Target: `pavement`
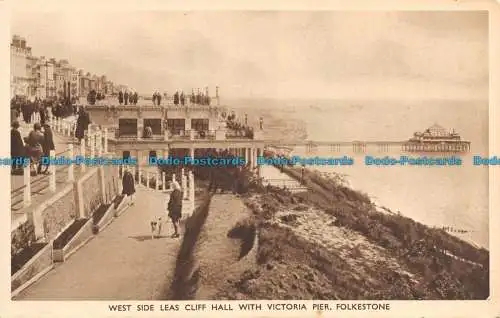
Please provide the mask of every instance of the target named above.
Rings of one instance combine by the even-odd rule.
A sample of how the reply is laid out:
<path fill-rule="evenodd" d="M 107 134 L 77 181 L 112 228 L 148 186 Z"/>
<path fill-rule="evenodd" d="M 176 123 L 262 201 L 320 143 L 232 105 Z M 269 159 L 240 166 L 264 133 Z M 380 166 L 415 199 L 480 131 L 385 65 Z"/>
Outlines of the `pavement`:
<path fill-rule="evenodd" d="M 57 264 L 55 268 L 17 296 L 14 300 L 147 300 L 164 299 L 162 294 L 164 290 L 170 283 L 181 238 L 170 238 L 173 229 L 169 223 L 165 224 L 161 238 L 151 239 L 150 222 L 156 215 L 164 214 L 164 206 L 168 196 L 162 193 L 138 188 L 135 204 L 129 208 L 101 232 L 63 263 Z"/>

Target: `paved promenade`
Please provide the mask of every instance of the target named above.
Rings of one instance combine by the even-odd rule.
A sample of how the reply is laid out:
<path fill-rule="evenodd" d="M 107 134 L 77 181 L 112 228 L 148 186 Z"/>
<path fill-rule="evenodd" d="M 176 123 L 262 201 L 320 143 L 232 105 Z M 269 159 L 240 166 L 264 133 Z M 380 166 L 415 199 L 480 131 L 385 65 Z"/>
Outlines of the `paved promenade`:
<path fill-rule="evenodd" d="M 161 193 L 139 189 L 136 198 L 136 203 L 117 218 L 105 229 L 63 263 L 58 265 L 40 280 L 17 296 L 15 300 L 146 300 L 157 299 L 161 297 L 162 288 L 170 283 L 172 273 L 181 239 L 170 238 L 172 231 L 171 225 L 167 223 L 160 238 L 151 240 L 149 221 L 157 214 L 162 212 L 167 196 Z"/>

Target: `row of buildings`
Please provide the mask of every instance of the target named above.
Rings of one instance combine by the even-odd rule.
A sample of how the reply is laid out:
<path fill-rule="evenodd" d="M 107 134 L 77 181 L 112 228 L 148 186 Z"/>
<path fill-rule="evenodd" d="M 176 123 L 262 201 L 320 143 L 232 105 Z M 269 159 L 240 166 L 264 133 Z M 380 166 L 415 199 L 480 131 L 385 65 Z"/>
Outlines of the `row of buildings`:
<path fill-rule="evenodd" d="M 17 96 L 24 96 L 28 98 L 33 98 L 37 97 L 42 99 L 64 97 L 76 98 L 85 97 L 92 90 L 105 95 L 112 95 L 116 94 L 121 90 L 126 90 L 127 86 L 115 84 L 104 76 L 97 76 L 71 66 L 67 60 L 57 60 L 53 58 L 47 58 L 44 56 L 37 57 L 32 55 L 32 48 L 27 45 L 26 39 L 14 34 L 10 47 L 11 67 L 11 97 Z"/>

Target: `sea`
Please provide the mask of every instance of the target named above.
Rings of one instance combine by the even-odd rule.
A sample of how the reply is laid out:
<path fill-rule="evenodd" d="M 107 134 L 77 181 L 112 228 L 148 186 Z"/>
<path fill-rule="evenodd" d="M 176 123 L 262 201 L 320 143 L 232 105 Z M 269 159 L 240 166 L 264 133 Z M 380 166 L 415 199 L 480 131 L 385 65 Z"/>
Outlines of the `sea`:
<path fill-rule="evenodd" d="M 320 156 L 325 158 L 346 156 L 354 158 L 354 164 L 350 166 L 316 166 L 310 167 L 323 172 L 331 172 L 343 174 L 351 187 L 368 194 L 377 205 L 382 206 L 430 226 L 451 228 L 455 230 L 452 234 L 481 247 L 489 249 L 489 170 L 487 166 L 476 166 L 472 164 L 474 155 L 488 156 L 489 132 L 488 101 L 464 100 L 361 101 L 331 100 L 235 100 L 229 105 L 237 111 L 239 117 L 246 113 L 251 124 L 256 124 L 259 117 L 263 117 L 264 130 L 267 138 L 290 139 L 303 138 L 318 141 L 400 141 L 412 137 L 414 132 L 423 131 L 436 123 L 447 129 L 454 129 L 463 139 L 471 142 L 471 152 L 459 156 L 462 160 L 462 166 L 369 166 L 364 163 L 365 155 L 377 157 L 406 155 L 411 157 L 430 156 L 449 157 L 455 154 L 438 154 L 402 153 L 397 149 L 384 154 L 377 151 L 356 154 L 349 148 L 335 152 L 320 148 L 314 152 L 307 152 L 303 147 L 294 149 L 293 154 L 308 157 Z M 459 229 L 466 233 L 457 233 Z"/>

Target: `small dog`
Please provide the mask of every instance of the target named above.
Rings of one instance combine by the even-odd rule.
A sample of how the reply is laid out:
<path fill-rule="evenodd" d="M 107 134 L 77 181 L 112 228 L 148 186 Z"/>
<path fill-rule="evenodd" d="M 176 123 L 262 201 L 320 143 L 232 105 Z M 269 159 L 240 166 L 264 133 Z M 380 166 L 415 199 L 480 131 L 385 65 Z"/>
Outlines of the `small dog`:
<path fill-rule="evenodd" d="M 150 222 L 151 228 L 151 238 L 153 239 L 161 236 L 162 226 L 163 222 L 162 217 L 158 216 L 155 219 Z"/>

